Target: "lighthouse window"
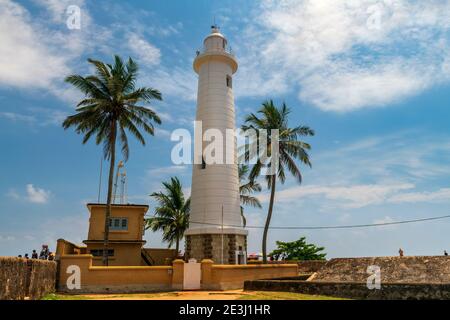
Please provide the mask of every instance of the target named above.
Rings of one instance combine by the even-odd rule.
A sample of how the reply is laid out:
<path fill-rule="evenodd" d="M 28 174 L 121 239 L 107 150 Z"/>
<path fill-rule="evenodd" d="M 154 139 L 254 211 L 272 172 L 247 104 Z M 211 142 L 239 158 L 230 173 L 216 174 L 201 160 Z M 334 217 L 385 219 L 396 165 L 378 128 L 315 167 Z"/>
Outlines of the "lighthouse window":
<path fill-rule="evenodd" d="M 226 79 L 226 83 L 227 87 L 232 88 L 232 77 L 228 75 L 227 75 Z"/>

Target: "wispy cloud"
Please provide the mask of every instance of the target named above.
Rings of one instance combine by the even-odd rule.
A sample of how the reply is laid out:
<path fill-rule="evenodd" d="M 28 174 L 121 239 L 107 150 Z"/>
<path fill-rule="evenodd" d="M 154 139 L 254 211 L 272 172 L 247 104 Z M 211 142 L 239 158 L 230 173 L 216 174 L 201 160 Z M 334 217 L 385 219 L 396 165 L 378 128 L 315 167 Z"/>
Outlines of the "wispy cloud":
<path fill-rule="evenodd" d="M 23 88 L 32 87 L 45 88 L 50 87 L 55 79 L 68 73 L 67 58 L 63 55 L 58 54 L 48 45 L 47 34 L 41 25 L 33 24 L 28 11 L 18 4 L 8 0 L 0 1 L 0 37 L 2 40 L 2 45 L 0 48 L 0 84 L 8 86 L 15 86 Z"/>
<path fill-rule="evenodd" d="M 171 174 L 177 175 L 176 174 L 184 173 L 188 168 L 188 166 L 177 166 L 173 165 L 175 166 L 168 166 L 164 167 L 154 168 L 148 170 L 147 173 L 150 176 L 159 176 Z"/>
<path fill-rule="evenodd" d="M 450 165 L 446 160 L 450 159 L 450 145 L 447 137 L 430 137 L 417 130 L 364 138 L 342 146 L 315 154 L 313 159 L 314 169 L 310 172 L 304 172 L 305 177 L 304 185 L 297 185 L 291 182 L 280 188 L 276 195 L 277 203 L 304 203 L 304 201 L 314 204 L 323 211 L 327 211 L 333 208 L 348 209 L 355 209 L 377 205 L 450 202 L 450 189 L 445 187 L 439 188 L 440 180 L 450 177 Z M 260 197 L 263 202 L 268 202 L 268 194 L 264 193 Z"/>
<path fill-rule="evenodd" d="M 372 184 L 370 185 L 333 186 L 296 186 L 279 191 L 277 195 L 277 202 L 295 201 L 307 197 L 323 197 L 328 200 L 333 200 L 335 206 L 341 208 L 359 208 L 371 205 L 380 204 L 386 202 L 391 195 L 406 190 L 414 189 L 414 184 L 396 184 L 390 185 Z M 268 197 L 263 197 L 262 201 L 268 201 Z"/>
<path fill-rule="evenodd" d="M 19 200 L 31 203 L 38 204 L 44 204 L 48 203 L 52 195 L 51 191 L 40 188 L 32 184 L 27 184 L 25 187 L 25 192 L 19 192 L 15 189 L 10 189 L 5 195 L 11 199 L 15 200 Z"/>
<path fill-rule="evenodd" d="M 441 189 L 434 191 L 415 192 L 403 193 L 395 195 L 389 198 L 389 202 L 396 203 L 410 203 L 425 202 L 429 203 L 434 202 L 444 202 L 442 201 L 450 202 L 450 188 L 441 188 Z"/>
<path fill-rule="evenodd" d="M 297 87 L 299 98 L 323 110 L 343 112 L 369 107 L 383 106 L 417 94 L 435 85 L 449 80 L 450 53 L 450 3 L 446 1 L 413 2 L 400 0 L 386 1 L 331 1 L 323 0 L 305 1 L 288 0 L 284 1 L 266 0 L 254 12 L 254 23 L 249 23 L 238 41 L 242 43 L 238 49 L 240 59 L 245 63 L 238 77 L 238 95 L 248 96 L 286 93 Z"/>
<path fill-rule="evenodd" d="M 48 202 L 52 192 L 33 186 L 33 184 L 28 184 L 26 187 L 27 196 L 26 198 L 29 202 L 34 203 L 40 204 L 44 204 Z"/>
<path fill-rule="evenodd" d="M 128 45 L 133 53 L 134 53 L 143 64 L 150 65 L 159 65 L 161 57 L 161 53 L 159 49 L 152 44 L 135 33 L 129 33 L 128 38 Z"/>
<path fill-rule="evenodd" d="M 68 114 L 68 112 L 63 111 L 56 109 L 35 107 L 29 109 L 27 114 L 20 113 L 14 112 L 0 112 L 0 118 L 6 119 L 13 122 L 20 122 L 25 123 L 33 127 L 41 127 L 51 125 L 55 125 L 60 126 L 62 122 Z"/>
<path fill-rule="evenodd" d="M 36 119 L 34 116 L 21 114 L 12 112 L 0 112 L 0 118 L 4 118 L 15 122 L 20 122 L 33 123 L 37 120 Z"/>

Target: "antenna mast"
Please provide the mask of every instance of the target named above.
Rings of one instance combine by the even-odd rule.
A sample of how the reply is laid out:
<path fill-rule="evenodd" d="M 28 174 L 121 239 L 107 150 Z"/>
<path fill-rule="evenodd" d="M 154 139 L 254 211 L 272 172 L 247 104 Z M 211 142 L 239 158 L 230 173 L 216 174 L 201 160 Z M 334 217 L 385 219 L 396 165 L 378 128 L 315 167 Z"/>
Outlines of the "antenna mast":
<path fill-rule="evenodd" d="M 124 165 L 123 161 L 119 161 L 117 168 L 117 171 L 115 179 L 113 197 L 113 204 L 115 204 L 118 197 L 117 192 L 118 187 L 119 177 L 122 176 L 121 170 L 124 166 Z M 122 184 L 122 180 L 121 178 L 121 182 Z M 121 185 L 121 189 L 122 191 L 122 187 Z M 118 199 L 121 200 L 121 199 L 122 198 Z"/>

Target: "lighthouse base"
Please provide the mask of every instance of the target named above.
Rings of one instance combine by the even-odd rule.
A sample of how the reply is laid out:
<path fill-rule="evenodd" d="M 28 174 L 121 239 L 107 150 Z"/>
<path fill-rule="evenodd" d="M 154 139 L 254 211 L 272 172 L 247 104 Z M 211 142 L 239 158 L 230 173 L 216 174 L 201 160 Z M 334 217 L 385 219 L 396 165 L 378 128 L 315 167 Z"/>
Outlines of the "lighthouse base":
<path fill-rule="evenodd" d="M 186 235 L 185 242 L 185 255 L 186 259 L 195 259 L 199 262 L 204 259 L 209 259 L 213 260 L 215 264 L 246 264 L 247 248 L 247 234 L 235 234 L 230 233 L 226 234 L 208 233 L 210 234 L 194 234 Z"/>

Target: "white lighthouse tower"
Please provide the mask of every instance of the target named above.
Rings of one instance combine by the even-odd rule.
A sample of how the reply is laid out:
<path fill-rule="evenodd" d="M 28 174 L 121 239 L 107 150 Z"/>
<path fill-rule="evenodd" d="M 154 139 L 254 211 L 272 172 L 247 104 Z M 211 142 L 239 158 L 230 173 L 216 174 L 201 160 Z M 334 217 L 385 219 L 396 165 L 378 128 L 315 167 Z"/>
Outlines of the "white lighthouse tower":
<path fill-rule="evenodd" d="M 197 126 L 196 133 L 202 135 L 203 139 L 196 139 L 192 180 L 190 224 L 189 229 L 186 233 L 186 258 L 194 258 L 198 261 L 205 259 L 212 259 L 215 263 L 224 264 L 245 263 L 247 240 L 247 232 L 242 226 L 240 207 L 238 168 L 236 160 L 236 140 L 231 138 L 226 144 L 227 130 L 235 130 L 235 117 L 234 98 L 232 88 L 232 78 L 238 67 L 237 60 L 228 48 L 226 39 L 220 32 L 219 27 L 213 26 L 211 33 L 204 39 L 204 49 L 198 52 L 193 64 L 193 68 L 198 75 L 198 91 L 196 120 L 197 124 L 201 124 L 201 131 Z M 223 139 L 223 146 L 220 150 L 216 150 L 216 155 L 224 159 L 222 163 L 208 161 L 205 154 L 208 144 L 208 130 L 214 132 L 220 132 Z M 230 155 L 233 161 L 226 161 Z"/>

